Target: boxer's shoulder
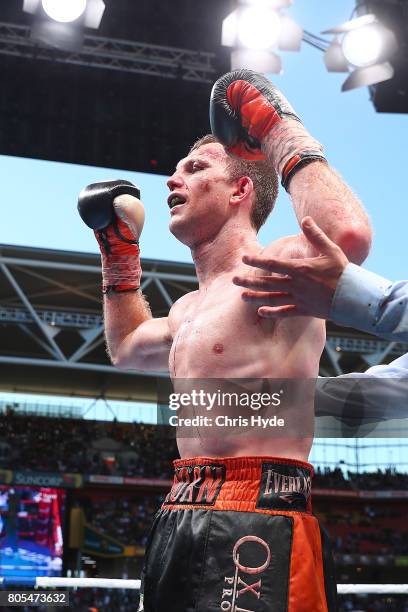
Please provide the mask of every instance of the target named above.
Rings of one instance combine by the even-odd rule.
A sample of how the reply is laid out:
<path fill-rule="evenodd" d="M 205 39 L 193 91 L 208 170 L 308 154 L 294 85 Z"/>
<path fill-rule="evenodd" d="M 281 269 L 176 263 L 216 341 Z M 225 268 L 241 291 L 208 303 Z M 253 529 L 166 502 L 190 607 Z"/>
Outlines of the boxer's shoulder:
<path fill-rule="evenodd" d="M 306 255 L 305 243 L 302 239 L 302 235 L 298 234 L 283 237 L 274 241 L 265 247 L 262 251 L 262 256 L 268 257 L 293 258 L 305 257 Z"/>
<path fill-rule="evenodd" d="M 198 295 L 198 290 L 183 294 L 172 306 L 169 312 L 168 318 L 169 320 L 169 327 L 173 330 L 179 326 L 181 322 L 185 317 L 189 308 L 196 302 Z"/>

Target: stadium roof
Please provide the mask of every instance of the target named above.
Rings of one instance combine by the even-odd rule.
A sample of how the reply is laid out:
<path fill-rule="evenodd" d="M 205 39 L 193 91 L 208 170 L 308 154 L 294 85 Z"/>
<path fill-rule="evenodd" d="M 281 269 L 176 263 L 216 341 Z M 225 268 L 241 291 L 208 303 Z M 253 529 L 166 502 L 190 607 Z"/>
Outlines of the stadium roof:
<path fill-rule="evenodd" d="M 100 286 L 100 255 L 86 253 L 6 245 L 0 245 L 0 361 L 1 365 L 0 390 L 61 395 L 72 395 L 141 401 L 151 401 L 156 397 L 155 377 L 144 374 L 122 372 L 111 366 L 106 353 L 103 331 L 102 304 Z M 407 351 L 408 347 L 398 343 L 393 343 L 328 323 L 326 347 L 321 359 L 320 375 L 331 376 L 350 371 L 365 371 L 368 366 L 387 361 Z M 155 317 L 166 316 L 172 304 L 183 295 L 198 288 L 193 264 L 147 259 L 143 259 L 142 287 Z"/>

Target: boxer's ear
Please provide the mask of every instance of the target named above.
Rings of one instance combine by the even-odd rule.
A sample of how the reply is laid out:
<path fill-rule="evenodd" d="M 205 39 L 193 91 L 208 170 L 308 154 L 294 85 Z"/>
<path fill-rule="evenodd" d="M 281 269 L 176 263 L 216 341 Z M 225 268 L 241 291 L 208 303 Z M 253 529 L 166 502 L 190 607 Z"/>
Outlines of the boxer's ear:
<path fill-rule="evenodd" d="M 247 176 L 243 176 L 235 180 L 233 184 L 233 190 L 230 197 L 230 203 L 234 205 L 240 205 L 249 198 L 251 198 L 251 196 L 254 192 L 254 186 L 251 178 Z"/>

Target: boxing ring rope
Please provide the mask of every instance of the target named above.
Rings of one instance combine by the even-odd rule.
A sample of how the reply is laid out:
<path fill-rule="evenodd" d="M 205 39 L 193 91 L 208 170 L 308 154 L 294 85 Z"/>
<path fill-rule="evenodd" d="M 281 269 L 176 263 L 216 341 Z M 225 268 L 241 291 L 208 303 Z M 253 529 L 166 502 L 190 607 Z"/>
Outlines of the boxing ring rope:
<path fill-rule="evenodd" d="M 394 595 L 401 594 L 399 595 L 408 594 L 408 584 L 337 584 L 337 593 L 343 595 L 352 594 L 359 595 L 374 594 L 385 595 L 392 594 Z"/>
<path fill-rule="evenodd" d="M 136 590 L 140 589 L 141 580 L 121 579 L 88 578 L 45 577 L 36 577 L 30 585 L 39 588 L 46 588 L 51 587 L 56 588 L 60 587 L 81 588 L 101 588 L 124 589 L 131 589 Z M 408 584 L 337 584 L 338 595 L 347 595 L 351 594 L 358 595 L 376 594 L 381 595 L 408 595 Z M 5 578 L 0 578 L 0 584 L 6 584 Z"/>
<path fill-rule="evenodd" d="M 44 588 L 45 587 L 67 587 L 90 588 L 103 588 L 126 589 L 135 589 L 139 590 L 141 585 L 141 580 L 121 579 L 89 578 L 66 578 L 44 577 L 36 577 L 36 586 Z"/>
<path fill-rule="evenodd" d="M 141 585 L 141 580 L 125 579 L 89 578 L 85 578 L 77 577 L 73 578 L 69 577 L 37 577 L 27 581 L 27 586 L 33 586 L 37 588 L 46 588 L 50 587 L 55 588 L 61 587 L 78 588 L 99 588 L 122 589 L 130 589 L 139 590 Z M 0 584 L 7 584 L 7 580 L 3 578 L 0 578 Z"/>

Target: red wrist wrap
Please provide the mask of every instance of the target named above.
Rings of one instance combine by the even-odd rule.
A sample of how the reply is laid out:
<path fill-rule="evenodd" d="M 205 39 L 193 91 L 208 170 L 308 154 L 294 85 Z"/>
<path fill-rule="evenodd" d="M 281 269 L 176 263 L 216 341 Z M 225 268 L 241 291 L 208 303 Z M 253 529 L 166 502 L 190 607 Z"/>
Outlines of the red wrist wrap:
<path fill-rule="evenodd" d="M 127 224 L 119 218 L 115 217 L 114 222 L 103 230 L 95 231 L 95 235 L 101 251 L 102 263 L 102 278 L 103 282 L 102 289 L 102 293 L 136 291 L 140 286 L 140 280 L 142 272 L 140 262 L 140 251 L 138 243 Z"/>
<path fill-rule="evenodd" d="M 267 157 L 273 162 L 276 170 L 281 176 L 282 186 L 287 190 L 291 179 L 296 172 L 307 164 L 316 160 L 327 162 L 323 154 L 321 145 L 306 131 L 301 122 L 282 94 L 270 84 L 270 99 L 259 89 L 246 80 L 239 79 L 232 82 L 226 89 L 227 102 L 239 118 L 240 123 L 249 136 L 253 141 L 253 149 L 248 142 L 248 138 L 242 138 L 234 145 L 227 148 L 230 152 L 250 160 L 263 160 Z M 267 156 L 265 152 L 265 148 L 261 149 L 267 139 L 269 134 L 270 147 Z"/>

